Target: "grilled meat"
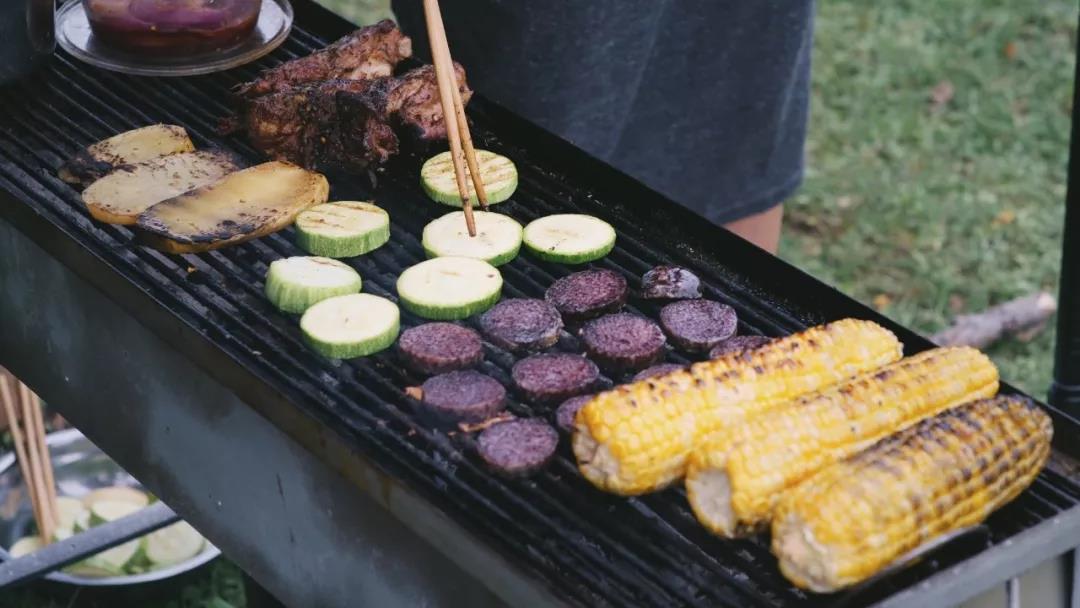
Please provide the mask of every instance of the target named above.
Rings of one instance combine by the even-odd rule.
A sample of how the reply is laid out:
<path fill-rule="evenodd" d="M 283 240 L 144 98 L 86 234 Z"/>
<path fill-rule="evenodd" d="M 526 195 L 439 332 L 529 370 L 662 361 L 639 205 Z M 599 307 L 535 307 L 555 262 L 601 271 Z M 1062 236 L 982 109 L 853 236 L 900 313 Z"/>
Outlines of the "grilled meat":
<path fill-rule="evenodd" d="M 394 86 L 386 93 L 386 109 L 398 117 L 398 123 L 410 131 L 412 135 L 422 140 L 439 140 L 447 138 L 447 133 L 434 68 L 431 64 L 411 70 L 395 80 Z M 463 106 L 467 104 L 473 93 L 467 84 L 463 67 L 455 62 L 454 67 L 456 80 L 458 84 Z"/>
<path fill-rule="evenodd" d="M 307 56 L 290 61 L 266 71 L 253 81 L 240 86 L 236 92 L 238 96 L 249 99 L 276 92 L 284 91 L 299 85 L 327 80 L 346 79 L 365 80 L 390 76 L 398 63 L 412 54 L 411 39 L 403 34 L 392 20 L 383 20 L 376 24 L 362 28 Z"/>
<path fill-rule="evenodd" d="M 340 79 L 290 87 L 243 102 L 235 127 L 246 131 L 254 147 L 273 159 L 286 160 L 311 168 L 333 166 L 355 169 L 383 163 L 398 151 L 398 139 L 393 127 L 400 126 L 422 139 L 445 137 L 446 133 L 433 68 L 427 66 L 412 70 L 401 77 L 388 77 L 363 80 Z M 461 66 L 455 65 L 464 103 L 471 97 Z"/>

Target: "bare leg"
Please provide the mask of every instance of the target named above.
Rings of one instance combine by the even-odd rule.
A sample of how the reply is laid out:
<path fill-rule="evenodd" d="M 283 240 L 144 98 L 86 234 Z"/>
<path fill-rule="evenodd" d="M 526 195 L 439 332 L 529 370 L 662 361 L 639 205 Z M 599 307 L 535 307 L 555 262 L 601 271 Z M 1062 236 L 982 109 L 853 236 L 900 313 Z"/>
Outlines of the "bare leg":
<path fill-rule="evenodd" d="M 782 203 L 767 210 L 726 224 L 725 228 L 772 254 L 776 254 L 778 247 L 782 222 L 783 210 Z"/>

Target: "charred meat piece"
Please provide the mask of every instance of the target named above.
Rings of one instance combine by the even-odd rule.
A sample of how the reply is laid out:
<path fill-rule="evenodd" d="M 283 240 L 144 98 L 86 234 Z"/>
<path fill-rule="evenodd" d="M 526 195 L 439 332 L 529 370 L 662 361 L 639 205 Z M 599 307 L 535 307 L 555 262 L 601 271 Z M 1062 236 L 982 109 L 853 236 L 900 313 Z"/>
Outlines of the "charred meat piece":
<path fill-rule="evenodd" d="M 665 375 L 672 372 L 685 369 L 685 366 L 671 363 L 664 363 L 655 365 L 642 370 L 633 376 L 632 381 L 637 382 L 651 378 Z"/>
<path fill-rule="evenodd" d="M 385 100 L 385 113 L 398 117 L 396 122 L 418 139 L 426 141 L 446 139 L 447 134 L 437 82 L 433 65 L 428 65 L 412 70 L 393 80 L 393 85 L 387 92 Z M 454 69 L 463 107 L 471 99 L 472 91 L 467 84 L 464 69 L 461 65 L 455 62 Z"/>
<path fill-rule="evenodd" d="M 492 425 L 481 433 L 477 441 L 478 453 L 486 465 L 496 472 L 509 476 L 524 476 L 534 473 L 543 467 L 554 455 L 558 442 L 558 434 L 549 424 L 539 419 L 517 419 Z"/>
<path fill-rule="evenodd" d="M 561 315 L 565 323 L 575 325 L 587 320 L 607 313 L 616 312 L 625 304 L 627 296 L 627 282 L 623 276 L 613 271 L 605 269 L 591 269 L 570 274 L 555 281 L 546 292 L 545 299 L 554 305 Z"/>
<path fill-rule="evenodd" d="M 642 278 L 642 297 L 646 299 L 694 299 L 702 296 L 699 278 L 690 271 L 684 268 L 676 266 L 662 265 L 647 271 Z"/>
<path fill-rule="evenodd" d="M 398 139 L 387 120 L 374 109 L 371 101 L 373 81 L 357 80 L 332 80 L 308 86 L 293 87 L 244 102 L 238 121 L 239 127 L 246 131 L 253 146 L 271 158 L 293 162 L 309 168 L 321 166 L 339 166 L 356 169 L 383 162 L 398 151 Z"/>
<path fill-rule="evenodd" d="M 391 76 L 393 70 L 400 61 L 412 55 L 411 39 L 403 34 L 392 20 L 384 20 L 376 24 L 362 28 L 307 56 L 290 61 L 265 71 L 255 80 L 239 87 L 236 92 L 238 96 L 249 99 L 275 92 L 286 90 L 293 86 L 333 79 L 350 79 L 363 80 Z"/>
<path fill-rule="evenodd" d="M 559 313 L 553 305 L 543 300 L 520 298 L 514 298 L 501 301 L 481 316 L 479 321 L 481 330 L 491 343 L 510 352 L 522 352 L 540 350 L 550 347 L 558 341 L 559 333 L 563 326 Z"/>
<path fill-rule="evenodd" d="M 660 312 L 660 323 L 672 342 L 678 347 L 689 352 L 706 352 L 718 343 L 733 336 L 737 327 L 737 317 L 734 309 L 727 305 L 709 300 L 695 299 L 677 301 L 663 307 Z"/>
<path fill-rule="evenodd" d="M 614 372 L 640 370 L 657 362 L 663 355 L 666 342 L 663 332 L 655 322 L 632 313 L 618 313 L 604 316 L 586 323 L 580 333 L 587 355 L 603 369 Z"/>
<path fill-rule="evenodd" d="M 438 423 L 479 422 L 497 414 L 504 409 L 506 394 L 504 387 L 491 377 L 472 370 L 450 372 L 434 376 L 421 385 L 422 397 L 421 401 L 427 413 Z"/>
<path fill-rule="evenodd" d="M 355 170 L 383 163 L 399 151 L 399 142 L 394 127 L 400 126 L 404 131 L 422 139 L 446 138 L 446 132 L 433 68 L 428 66 L 412 70 L 401 77 L 388 77 L 364 80 L 335 79 L 299 86 L 285 87 L 272 93 L 241 102 L 239 114 L 227 127 L 246 131 L 254 147 L 273 159 L 290 161 L 308 167 L 339 167 Z M 462 91 L 463 103 L 472 96 L 461 65 L 455 65 Z"/>
<path fill-rule="evenodd" d="M 423 374 L 439 374 L 472 367 L 483 361 L 483 350 L 479 334 L 473 330 L 453 323 L 438 322 L 424 324 L 405 330 L 398 340 L 398 353 L 407 366 Z"/>
<path fill-rule="evenodd" d="M 597 366 L 590 360 L 580 355 L 561 353 L 547 353 L 530 356 L 517 362 L 510 371 L 516 386 L 526 400 L 538 403 L 557 403 L 577 395 L 589 392 L 597 386 L 600 378 Z"/>
<path fill-rule="evenodd" d="M 747 335 L 743 336 L 734 336 L 715 345 L 709 352 L 709 358 L 714 359 L 727 354 L 753 350 L 771 342 L 772 339 L 765 336 L 755 335 Z"/>
<path fill-rule="evenodd" d="M 555 416 L 557 426 L 561 429 L 568 433 L 573 432 L 574 422 L 578 411 L 592 399 L 594 395 L 581 395 L 567 400 L 560 404 L 556 411 Z"/>

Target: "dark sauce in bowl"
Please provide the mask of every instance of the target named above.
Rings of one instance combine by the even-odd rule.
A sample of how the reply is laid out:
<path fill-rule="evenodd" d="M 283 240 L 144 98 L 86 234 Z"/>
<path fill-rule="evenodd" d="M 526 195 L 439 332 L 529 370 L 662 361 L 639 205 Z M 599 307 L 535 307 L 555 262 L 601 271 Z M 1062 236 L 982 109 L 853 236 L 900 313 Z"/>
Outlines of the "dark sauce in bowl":
<path fill-rule="evenodd" d="M 202 53 L 232 47 L 250 36 L 257 22 L 262 0 L 82 0 L 94 35 L 105 44 L 126 50 L 157 55 Z"/>

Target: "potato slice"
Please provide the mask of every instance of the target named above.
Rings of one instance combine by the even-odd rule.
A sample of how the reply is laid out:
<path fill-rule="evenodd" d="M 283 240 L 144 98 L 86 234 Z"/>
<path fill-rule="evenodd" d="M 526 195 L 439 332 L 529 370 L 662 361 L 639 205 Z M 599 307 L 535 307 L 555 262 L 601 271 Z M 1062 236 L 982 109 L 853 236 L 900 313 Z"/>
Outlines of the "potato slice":
<path fill-rule="evenodd" d="M 135 224 L 139 215 L 154 204 L 201 186 L 211 183 L 240 168 L 237 162 L 227 153 L 220 151 L 199 151 L 173 154 L 136 164 L 123 166 L 94 182 L 83 191 L 82 198 L 94 219 L 107 223 L 129 225 Z"/>
<path fill-rule="evenodd" d="M 238 243 L 278 231 L 292 223 L 299 212 L 313 205 L 327 202 L 330 187 L 324 176 L 284 161 L 272 161 L 232 173 L 215 182 L 163 201 L 151 207 L 139 217 L 136 225 L 141 240 L 151 247 L 171 253 L 202 252 Z"/>
<path fill-rule="evenodd" d="M 183 127 L 174 125 L 156 124 L 121 133 L 91 145 L 59 168 L 58 175 L 65 182 L 84 187 L 114 170 L 119 166 L 143 162 L 171 154 L 194 151 L 194 145 Z"/>

